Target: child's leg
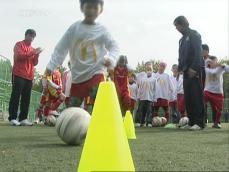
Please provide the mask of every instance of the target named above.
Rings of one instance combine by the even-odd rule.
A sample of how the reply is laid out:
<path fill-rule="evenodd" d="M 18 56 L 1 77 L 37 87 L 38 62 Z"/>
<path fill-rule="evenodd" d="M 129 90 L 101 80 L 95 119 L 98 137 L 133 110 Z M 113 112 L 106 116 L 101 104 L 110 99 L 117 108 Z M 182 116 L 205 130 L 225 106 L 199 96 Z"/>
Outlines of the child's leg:
<path fill-rule="evenodd" d="M 140 104 L 140 100 L 137 100 L 136 105 L 135 109 L 136 107 L 135 111 L 136 109 L 135 114 L 134 118 L 135 122 L 135 123 L 139 123 L 140 125 L 141 117 Z"/>
<path fill-rule="evenodd" d="M 64 100 L 59 98 L 55 98 L 52 103 L 50 109 L 54 111 L 56 111 L 60 105 L 60 104 L 64 102 Z"/>
<path fill-rule="evenodd" d="M 185 104 L 184 95 L 182 94 L 178 94 L 177 97 L 178 110 L 181 116 L 181 118 L 186 116 L 185 111 Z"/>
<path fill-rule="evenodd" d="M 53 102 L 56 98 L 51 96 L 49 93 L 47 99 L 44 109 L 44 116 L 47 117 L 52 109 L 51 108 Z"/>
<path fill-rule="evenodd" d="M 51 111 L 50 107 L 46 105 L 44 108 L 44 113 L 43 113 L 46 118 L 48 116 L 50 111 Z"/>
<path fill-rule="evenodd" d="M 169 102 L 169 108 L 171 111 L 170 110 L 171 114 L 170 112 L 171 116 L 169 116 L 173 119 L 169 119 L 174 123 L 177 123 L 179 120 L 180 116 L 178 112 L 177 111 L 177 101 L 175 100 L 171 102 Z"/>
<path fill-rule="evenodd" d="M 222 113 L 224 100 L 223 95 L 217 94 L 214 95 L 214 94 L 211 96 L 210 103 L 213 111 L 216 115 L 214 119 L 214 124 L 216 124 L 220 123 L 220 121 Z"/>
<path fill-rule="evenodd" d="M 140 124 L 143 125 L 145 124 L 145 120 L 147 111 L 147 105 L 145 100 L 141 100 L 139 104 L 139 108 L 141 116 L 140 114 L 141 118 L 140 119 L 140 121 L 141 119 Z"/>
<path fill-rule="evenodd" d="M 146 118 L 146 122 L 147 124 L 151 124 L 152 126 L 152 102 L 150 101 L 146 101 L 146 107 L 147 105 L 146 109 L 147 107 Z"/>
<path fill-rule="evenodd" d="M 123 104 L 124 99 L 121 94 L 120 94 L 117 92 L 118 99 L 120 107 L 120 108 L 123 118 L 125 115 L 126 110 L 125 112 L 124 102 Z"/>
<path fill-rule="evenodd" d="M 153 105 L 153 117 L 157 117 L 158 115 L 158 113 L 160 106 L 156 105 Z"/>
<path fill-rule="evenodd" d="M 49 95 L 47 89 L 44 89 L 42 93 L 39 106 L 36 113 L 36 118 L 34 122 L 36 123 L 40 123 L 38 122 L 42 121 L 42 115 L 45 115 L 45 110 L 47 110 L 43 108 L 46 106 L 46 105 L 49 98 Z"/>
<path fill-rule="evenodd" d="M 121 100 L 120 104 L 122 108 L 123 116 L 125 116 L 126 111 L 131 109 L 131 100 L 129 95 L 129 91 L 124 91 L 126 92 L 123 92 L 121 96 Z"/>
<path fill-rule="evenodd" d="M 169 106 L 162 106 L 162 107 L 164 111 L 164 116 L 167 120 L 168 123 L 169 121 L 169 116 L 170 118 L 169 111 Z"/>
<path fill-rule="evenodd" d="M 105 78 L 103 74 L 96 74 L 98 75 L 94 75 L 92 79 L 89 80 L 86 84 L 87 87 L 89 91 L 89 94 L 90 100 L 87 105 L 87 110 L 91 115 L 93 108 L 94 104 L 98 89 L 100 82 L 105 81 Z"/>
<path fill-rule="evenodd" d="M 167 120 L 168 122 L 169 120 L 169 104 L 168 100 L 164 99 L 158 99 L 158 103 L 159 107 L 162 107 L 164 111 L 164 116 Z"/>
<path fill-rule="evenodd" d="M 97 86 L 94 86 L 90 89 L 89 94 L 88 101 L 86 103 L 87 107 L 87 111 L 91 114 L 92 112 L 95 100 L 98 89 L 98 86 L 100 85 L 95 85 Z"/>
<path fill-rule="evenodd" d="M 134 99 L 130 99 L 130 103 L 131 101 L 130 106 L 130 111 L 132 115 L 133 116 L 134 116 L 134 112 L 136 101 Z"/>
<path fill-rule="evenodd" d="M 209 103 L 209 99 L 208 92 L 204 92 L 204 108 L 205 106 L 204 117 L 205 125 L 207 125 L 208 118 L 207 109 L 208 108 L 207 105 L 208 101 Z M 214 118 L 214 117 L 212 117 L 212 121 L 216 120 Z"/>
<path fill-rule="evenodd" d="M 76 84 L 72 83 L 70 93 L 70 99 L 69 103 L 67 107 L 80 107 L 85 99 L 85 102 L 87 98 L 89 93 L 88 92 L 88 88 L 86 87 L 87 81 L 82 83 Z"/>

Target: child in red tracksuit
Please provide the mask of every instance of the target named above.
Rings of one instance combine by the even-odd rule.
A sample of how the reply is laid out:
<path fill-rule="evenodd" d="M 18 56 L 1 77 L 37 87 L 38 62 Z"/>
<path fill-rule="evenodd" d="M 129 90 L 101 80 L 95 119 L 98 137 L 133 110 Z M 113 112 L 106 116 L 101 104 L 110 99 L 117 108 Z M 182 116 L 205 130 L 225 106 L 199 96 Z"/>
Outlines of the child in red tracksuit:
<path fill-rule="evenodd" d="M 36 114 L 36 118 L 35 123 L 40 123 L 38 122 L 42 121 L 42 113 L 46 119 L 50 114 L 50 112 L 55 111 L 56 111 L 60 104 L 65 100 L 65 96 L 62 91 L 62 85 L 61 74 L 58 69 L 52 73 L 51 77 L 44 76 L 43 81 L 42 79 L 43 90 L 41 98 L 39 107 Z"/>
<path fill-rule="evenodd" d="M 126 111 L 130 109 L 131 102 L 129 89 L 128 86 L 129 82 L 128 78 L 129 70 L 127 66 L 127 57 L 122 55 L 118 59 L 116 67 L 114 69 L 114 81 L 116 88 L 118 96 L 121 109 L 123 117 L 125 115 Z"/>

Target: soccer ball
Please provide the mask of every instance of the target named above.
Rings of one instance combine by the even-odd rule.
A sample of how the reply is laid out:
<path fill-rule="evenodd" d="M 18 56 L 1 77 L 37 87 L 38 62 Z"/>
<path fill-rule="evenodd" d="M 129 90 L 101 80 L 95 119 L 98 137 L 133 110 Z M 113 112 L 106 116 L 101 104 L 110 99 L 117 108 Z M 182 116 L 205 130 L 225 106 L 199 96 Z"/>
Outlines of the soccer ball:
<path fill-rule="evenodd" d="M 161 117 L 161 126 L 165 126 L 167 122 L 167 119 L 165 117 Z"/>
<path fill-rule="evenodd" d="M 161 118 L 157 116 L 155 117 L 153 117 L 152 121 L 152 125 L 153 127 L 157 127 L 161 126 L 162 122 Z"/>
<path fill-rule="evenodd" d="M 179 122 L 179 126 L 181 127 L 187 125 L 189 121 L 189 118 L 187 117 L 182 117 Z"/>
<path fill-rule="evenodd" d="M 45 125 L 50 126 L 55 126 L 56 122 L 56 117 L 52 115 L 49 115 L 45 118 L 44 123 Z"/>
<path fill-rule="evenodd" d="M 89 125 L 91 117 L 89 113 L 83 109 L 81 108 L 75 107 L 71 107 L 66 109 L 60 114 L 60 115 L 57 120 L 56 126 L 56 130 L 58 135 L 61 139 L 63 141 L 67 144 L 72 145 L 79 145 L 84 141 Z"/>

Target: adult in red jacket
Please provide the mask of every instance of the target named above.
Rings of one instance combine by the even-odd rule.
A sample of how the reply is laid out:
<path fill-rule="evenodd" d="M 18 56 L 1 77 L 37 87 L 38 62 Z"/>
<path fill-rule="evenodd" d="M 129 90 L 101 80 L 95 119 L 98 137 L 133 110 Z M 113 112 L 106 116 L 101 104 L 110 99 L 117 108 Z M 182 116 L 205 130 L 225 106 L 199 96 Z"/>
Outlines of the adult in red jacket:
<path fill-rule="evenodd" d="M 31 44 L 34 39 L 36 35 L 36 32 L 32 29 L 28 29 L 25 33 L 25 38 L 23 41 L 17 42 L 14 48 L 14 62 L 12 72 L 12 91 L 9 104 L 9 120 L 11 125 L 32 125 L 32 123 L 27 120 L 28 112 L 29 108 L 30 100 L 32 85 L 34 77 L 34 66 L 38 64 L 38 57 L 42 50 L 43 49 L 39 48 L 34 49 L 31 45 Z M 20 105 L 19 122 L 17 120 L 17 116 L 19 103 L 20 101 Z"/>

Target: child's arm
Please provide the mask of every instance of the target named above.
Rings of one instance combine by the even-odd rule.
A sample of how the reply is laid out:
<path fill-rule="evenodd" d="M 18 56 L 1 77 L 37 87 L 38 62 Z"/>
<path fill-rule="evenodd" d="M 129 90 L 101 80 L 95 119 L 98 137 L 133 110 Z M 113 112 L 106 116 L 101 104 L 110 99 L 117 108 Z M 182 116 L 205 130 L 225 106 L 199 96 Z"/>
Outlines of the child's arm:
<path fill-rule="evenodd" d="M 170 101 L 176 100 L 176 87 L 172 81 L 170 77 L 168 77 L 169 86 L 169 90 L 170 98 L 169 96 Z"/>
<path fill-rule="evenodd" d="M 108 53 L 107 57 L 105 57 L 105 63 L 109 63 L 107 62 L 106 61 L 109 61 L 111 66 L 115 66 L 116 59 L 119 55 L 119 48 L 117 43 L 107 31 L 105 34 L 105 38 L 104 36 L 105 40 L 104 39 L 105 43 L 105 47 L 108 51 Z"/>
<path fill-rule="evenodd" d="M 206 74 L 217 74 L 222 72 L 223 71 L 225 70 L 221 67 L 211 68 L 205 67 L 205 70 Z"/>
<path fill-rule="evenodd" d="M 153 102 L 157 102 L 156 92 L 157 90 L 156 89 L 157 81 L 155 78 L 154 85 L 153 89 L 154 87 L 153 91 L 154 93 Z"/>
<path fill-rule="evenodd" d="M 229 66 L 227 65 L 222 65 L 222 67 L 226 73 L 229 73 Z"/>
<path fill-rule="evenodd" d="M 47 68 L 46 72 L 50 73 L 50 71 L 54 71 L 54 69 L 56 69 L 58 65 L 61 65 L 65 59 L 67 55 L 73 40 L 72 38 L 74 37 L 73 34 L 74 25 L 72 25 L 66 32 L 60 40 L 56 46 L 53 53 L 51 58 L 46 68 Z"/>

